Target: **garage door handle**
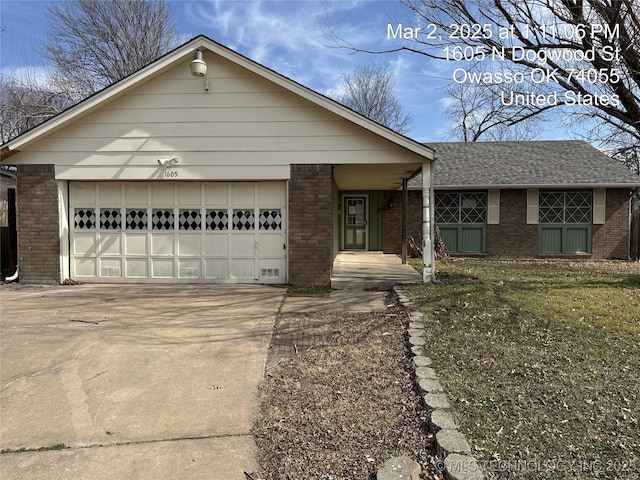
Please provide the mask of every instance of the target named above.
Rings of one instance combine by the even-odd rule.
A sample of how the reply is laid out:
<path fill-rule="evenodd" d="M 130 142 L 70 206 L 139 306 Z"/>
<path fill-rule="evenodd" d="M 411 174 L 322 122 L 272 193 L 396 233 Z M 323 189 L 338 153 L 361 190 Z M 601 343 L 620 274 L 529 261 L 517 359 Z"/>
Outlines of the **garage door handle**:
<path fill-rule="evenodd" d="M 286 250 L 286 244 L 283 244 L 283 250 Z"/>

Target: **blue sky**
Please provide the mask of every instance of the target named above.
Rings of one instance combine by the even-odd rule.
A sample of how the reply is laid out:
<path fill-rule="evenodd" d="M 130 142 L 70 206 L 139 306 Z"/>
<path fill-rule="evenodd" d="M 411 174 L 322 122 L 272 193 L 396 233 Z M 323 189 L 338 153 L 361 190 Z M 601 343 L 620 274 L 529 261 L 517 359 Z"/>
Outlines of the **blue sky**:
<path fill-rule="evenodd" d="M 449 128 L 448 121 L 441 115 L 446 99 L 444 88 L 451 69 L 448 65 L 416 54 L 406 53 L 374 55 L 336 48 L 328 32 L 329 26 L 343 39 L 362 49 L 373 50 L 387 49 L 394 46 L 394 40 L 387 39 L 387 23 L 411 25 L 407 12 L 398 0 L 285 0 L 174 0 L 169 2 L 174 11 L 181 43 L 199 34 L 203 34 L 321 93 L 330 95 L 341 87 L 341 74 L 352 72 L 358 65 L 374 63 L 388 64 L 393 74 L 397 95 L 404 109 L 414 120 L 408 135 L 419 141 L 446 141 Z M 3 73 L 15 73 L 24 68 L 41 69 L 44 65 L 38 51 L 46 35 L 46 7 L 49 2 L 37 0 L 0 0 L 0 18 L 4 31 L 1 36 L 0 69 Z M 543 132 L 540 138 L 559 138 L 558 130 Z"/>

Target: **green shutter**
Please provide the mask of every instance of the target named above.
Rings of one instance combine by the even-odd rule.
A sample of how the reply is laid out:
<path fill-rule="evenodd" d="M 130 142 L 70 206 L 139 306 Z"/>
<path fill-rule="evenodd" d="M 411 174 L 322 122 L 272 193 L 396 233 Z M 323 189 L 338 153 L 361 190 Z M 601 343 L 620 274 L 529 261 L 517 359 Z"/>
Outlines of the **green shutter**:
<path fill-rule="evenodd" d="M 591 253 L 591 225 L 551 224 L 539 225 L 538 239 L 539 253 L 544 254 L 559 254 L 563 253 L 568 254 Z"/>
<path fill-rule="evenodd" d="M 562 253 L 562 225 L 554 226 L 546 226 L 540 225 L 539 230 L 539 252 L 553 254 L 558 253 Z"/>
<path fill-rule="evenodd" d="M 445 246 L 445 251 L 453 253 L 458 252 L 458 227 L 454 226 L 449 226 L 439 225 L 440 232 L 442 240 Z"/>
<path fill-rule="evenodd" d="M 581 226 L 565 226 L 565 247 L 564 251 L 567 253 L 590 253 L 591 249 L 590 250 L 589 240 L 591 236 L 589 227 L 580 225 Z"/>
<path fill-rule="evenodd" d="M 469 226 L 465 225 L 460 228 L 461 232 L 461 253 L 483 253 L 484 251 L 483 245 L 484 235 L 484 226 Z"/>

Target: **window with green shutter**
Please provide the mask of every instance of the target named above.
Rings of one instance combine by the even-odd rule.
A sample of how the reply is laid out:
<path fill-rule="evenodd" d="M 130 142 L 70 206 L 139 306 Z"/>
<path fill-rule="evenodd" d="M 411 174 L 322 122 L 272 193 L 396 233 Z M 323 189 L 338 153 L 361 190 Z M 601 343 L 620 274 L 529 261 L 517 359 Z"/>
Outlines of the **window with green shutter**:
<path fill-rule="evenodd" d="M 435 192 L 435 219 L 436 225 L 440 230 L 441 237 L 445 245 L 446 251 L 453 253 L 486 253 L 487 192 Z"/>
<path fill-rule="evenodd" d="M 539 198 L 538 251 L 543 254 L 570 254 L 591 253 L 592 197 L 592 191 L 539 191 Z"/>

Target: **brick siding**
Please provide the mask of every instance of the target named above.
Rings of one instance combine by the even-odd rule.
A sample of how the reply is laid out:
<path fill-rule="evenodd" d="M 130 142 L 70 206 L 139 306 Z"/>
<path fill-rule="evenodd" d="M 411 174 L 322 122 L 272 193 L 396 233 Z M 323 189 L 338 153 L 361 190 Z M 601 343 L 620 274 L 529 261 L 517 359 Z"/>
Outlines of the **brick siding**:
<path fill-rule="evenodd" d="M 612 258 L 627 259 L 629 250 L 629 229 L 630 213 L 629 209 L 630 201 L 629 191 L 626 189 L 607 189 L 606 194 L 606 200 L 605 225 L 593 225 L 592 232 L 592 246 L 593 258 L 603 259 Z"/>
<path fill-rule="evenodd" d="M 333 260 L 333 173 L 331 165 L 305 165 L 293 164 L 291 168 L 291 179 L 289 183 L 289 242 L 288 246 L 289 264 L 289 284 L 297 286 L 323 286 L 330 285 Z"/>
<path fill-rule="evenodd" d="M 493 258 L 540 258 L 538 251 L 538 224 L 527 224 L 527 189 L 507 189 L 500 191 L 500 224 L 487 224 L 486 256 Z M 627 189 L 608 189 L 606 195 L 606 224 L 592 226 L 592 255 L 563 255 L 567 258 L 585 258 L 598 259 L 627 258 L 629 241 L 629 196 Z M 384 193 L 383 224 L 383 252 L 401 254 L 401 192 L 389 191 Z M 421 238 L 422 226 L 422 199 L 420 190 L 410 190 L 409 195 L 409 216 L 408 237 Z M 394 207 L 388 208 L 389 200 L 393 200 Z M 551 257 L 558 258 L 558 254 Z"/>
<path fill-rule="evenodd" d="M 527 224 L 527 189 L 522 189 L 500 190 L 500 224 L 487 224 L 487 233 L 486 244 L 487 256 L 501 258 L 527 258 L 538 257 L 538 242 L 537 238 L 538 226 L 534 224 Z"/>
<path fill-rule="evenodd" d="M 385 191 L 383 198 L 382 225 L 382 247 L 383 253 L 387 253 L 402 254 L 402 191 Z M 422 239 L 422 190 L 410 190 L 408 193 L 408 239 L 413 238 L 419 243 Z M 388 207 L 391 200 L 393 203 L 393 207 Z"/>
<path fill-rule="evenodd" d="M 18 211 L 17 218 L 19 278 L 20 283 L 60 284 L 60 243 L 58 197 L 58 187 L 55 178 L 54 165 L 18 165 L 17 195 Z"/>

